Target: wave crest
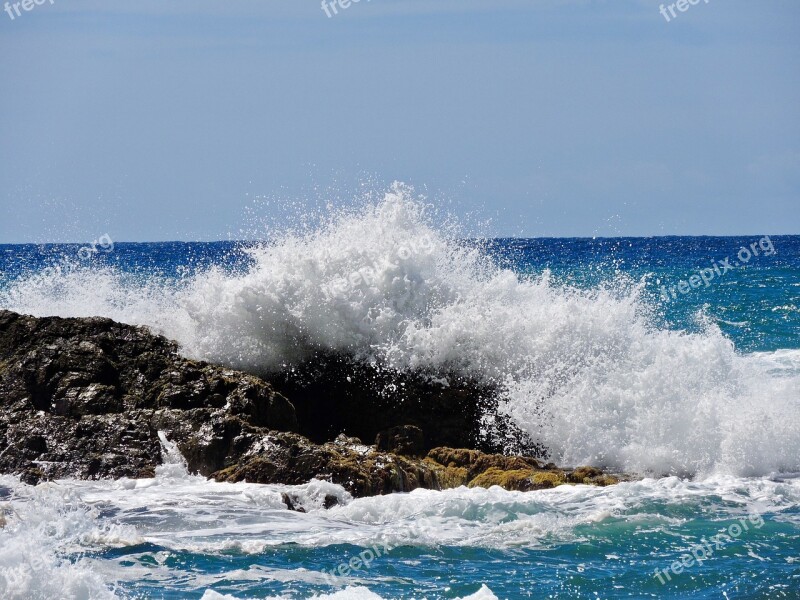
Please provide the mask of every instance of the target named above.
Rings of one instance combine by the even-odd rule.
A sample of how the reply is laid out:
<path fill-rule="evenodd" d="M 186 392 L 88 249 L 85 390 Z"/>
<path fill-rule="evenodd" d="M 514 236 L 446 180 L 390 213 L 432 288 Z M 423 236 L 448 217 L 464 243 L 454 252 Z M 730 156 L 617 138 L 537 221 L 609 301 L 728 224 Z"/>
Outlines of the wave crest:
<path fill-rule="evenodd" d="M 502 410 L 550 451 L 555 460 L 568 464 L 591 463 L 628 471 L 693 474 L 721 471 L 741 475 L 800 470 L 800 377 L 796 371 L 768 369 L 763 358 L 738 355 L 732 343 L 712 324 L 696 335 L 656 328 L 638 286 L 620 277 L 615 284 L 586 290 L 555 283 L 547 273 L 527 278 L 493 264 L 479 245 L 459 242 L 456 228 L 435 226 L 425 204 L 407 187 L 396 183 L 382 201 L 351 212 L 334 214 L 313 231 L 291 232 L 247 250 L 253 263 L 244 274 L 213 268 L 178 282 L 157 278 L 140 279 L 110 268 L 76 268 L 20 279 L 0 294 L 0 305 L 20 312 L 74 316 L 104 315 L 124 322 L 146 325 L 180 342 L 185 354 L 256 372 L 276 371 L 305 359 L 320 350 L 347 353 L 363 361 L 400 370 L 419 370 L 442 376 L 455 374 L 481 379 L 503 390 Z"/>

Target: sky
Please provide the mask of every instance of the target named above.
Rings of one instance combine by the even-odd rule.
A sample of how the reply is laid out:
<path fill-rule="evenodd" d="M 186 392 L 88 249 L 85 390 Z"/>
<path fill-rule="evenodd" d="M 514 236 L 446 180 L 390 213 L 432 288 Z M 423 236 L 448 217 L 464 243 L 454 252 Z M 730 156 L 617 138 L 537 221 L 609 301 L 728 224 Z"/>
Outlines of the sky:
<path fill-rule="evenodd" d="M 669 2 L 649 0 L 360 0 L 328 17 L 319 0 L 46 0 L 18 16 L 0 15 L 0 243 L 90 241 L 106 233 L 115 241 L 213 240 L 258 237 L 316 206 L 350 206 L 366 193 L 380 194 L 395 180 L 408 183 L 436 209 L 478 224 L 482 235 L 527 237 L 800 234 L 800 3 L 796 0 L 702 0 L 667 20 Z"/>

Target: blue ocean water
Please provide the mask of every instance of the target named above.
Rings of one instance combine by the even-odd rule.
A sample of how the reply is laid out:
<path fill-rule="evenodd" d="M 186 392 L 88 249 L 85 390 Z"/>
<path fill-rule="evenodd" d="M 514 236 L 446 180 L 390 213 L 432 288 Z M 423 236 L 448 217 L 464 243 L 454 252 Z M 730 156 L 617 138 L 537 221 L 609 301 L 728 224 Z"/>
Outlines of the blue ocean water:
<path fill-rule="evenodd" d="M 557 336 L 537 325 L 532 344 L 548 344 L 543 356 L 574 356 L 579 367 L 555 374 L 559 383 L 569 372 L 577 390 L 589 389 L 582 403 L 589 432 L 617 427 L 617 437 L 631 437 L 618 456 L 636 455 L 637 428 L 643 428 L 643 455 L 657 416 L 686 409 L 664 382 L 667 376 L 703 392 L 685 401 L 722 417 L 698 422 L 689 413 L 675 418 L 674 445 L 659 449 L 647 464 L 675 464 L 676 476 L 650 477 L 605 488 L 570 486 L 530 493 L 460 488 L 354 500 L 336 486 L 318 482 L 295 488 L 307 512 L 288 512 L 280 499 L 281 486 L 213 483 L 186 473 L 173 449 L 165 448 L 166 467 L 152 480 L 109 482 L 60 481 L 31 488 L 10 477 L 0 477 L 0 507 L 9 515 L 0 535 L 0 596 L 7 598 L 571 598 L 800 599 L 800 458 L 797 454 L 800 406 L 800 236 L 589 239 L 502 239 L 462 242 L 521 280 L 539 282 L 519 291 L 499 275 L 488 287 L 478 287 L 479 275 L 469 276 L 485 318 L 502 309 L 521 314 L 515 331 L 534 321 L 537 303 L 563 304 L 576 337 L 559 328 Z M 267 301 L 262 294 L 296 296 L 290 284 L 326 271 L 318 265 L 340 264 L 328 241 L 320 264 L 306 259 L 320 249 L 311 242 L 293 246 L 281 240 L 282 263 L 273 252 L 252 253 L 253 243 L 118 243 L 80 258 L 81 245 L 0 245 L 0 306 L 42 314 L 107 314 L 159 327 L 143 315 L 164 309 L 159 290 L 175 295 L 206 328 L 236 320 L 238 330 Z M 580 361 L 599 360 L 587 341 L 620 330 L 618 315 L 641 314 L 643 326 L 628 334 L 623 345 L 656 348 L 639 354 L 604 339 L 601 352 L 622 354 L 607 366 L 630 371 L 613 387 Z M 424 276 L 406 275 L 404 287 L 429 284 L 442 296 L 443 283 L 430 279 L 436 264 L 421 261 Z M 222 287 L 235 298 L 221 311 L 222 299 L 200 309 L 187 291 L 198 289 L 209 299 Z M 674 351 L 685 371 L 659 366 L 658 357 Z M 291 314 L 313 330 L 316 313 L 303 313 L 293 304 Z M 693 476 L 677 473 L 686 463 L 715 466 Z M 756 448 L 767 456 L 738 473 L 736 462 L 746 462 Z M 326 511 L 321 504 L 325 493 L 336 493 L 342 504 Z M 654 406 L 617 423 L 612 416 L 650 404 Z M 180 341 L 191 355 L 200 346 L 188 332 Z M 563 456 L 583 456 L 581 443 L 563 448 Z M 732 370 L 712 386 L 709 374 L 724 367 Z M 493 303 L 485 290 L 510 285 Z M 704 269 L 708 283 L 688 283 Z M 506 306 L 510 297 L 526 299 L 518 308 Z M 724 431 L 694 431 L 711 422 Z M 362 289 L 348 307 L 370 295 Z M 712 270 L 726 260 L 735 268 Z M 741 398 L 731 409 L 721 402 Z M 756 412 L 773 401 L 772 412 Z M 433 327 L 438 315 L 424 318 Z M 713 393 L 729 386 L 724 397 Z"/>

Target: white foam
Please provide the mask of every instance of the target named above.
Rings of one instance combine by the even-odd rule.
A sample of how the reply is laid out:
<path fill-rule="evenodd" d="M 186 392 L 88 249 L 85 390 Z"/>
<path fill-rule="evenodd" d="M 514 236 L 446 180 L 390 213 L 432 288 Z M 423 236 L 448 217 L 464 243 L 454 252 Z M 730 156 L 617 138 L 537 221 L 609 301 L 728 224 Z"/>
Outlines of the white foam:
<path fill-rule="evenodd" d="M 258 372 L 280 369 L 320 348 L 351 353 L 365 360 L 399 368 L 468 375 L 500 385 L 505 391 L 504 411 L 551 450 L 554 461 L 564 463 L 590 463 L 628 471 L 707 475 L 715 473 L 755 475 L 800 469 L 800 370 L 767 364 L 763 357 L 741 356 L 713 323 L 696 335 L 653 328 L 639 286 L 620 278 L 616 284 L 585 291 L 554 283 L 547 274 L 527 279 L 492 265 L 479 250 L 458 244 L 449 230 L 437 229 L 407 188 L 396 184 L 383 201 L 357 212 L 333 215 L 316 230 L 285 234 L 251 251 L 254 263 L 247 273 L 232 275 L 215 268 L 176 284 L 155 277 L 146 281 L 111 269 L 70 268 L 21 280 L 0 294 L 0 305 L 21 312 L 75 316 L 104 315 L 126 322 L 148 325 L 181 343 L 185 354 Z"/>
<path fill-rule="evenodd" d="M 739 478 L 721 475 L 697 481 L 668 478 L 636 481 L 603 488 L 567 485 L 537 492 L 511 492 L 500 489 L 460 488 L 439 492 L 427 490 L 358 499 L 349 498 L 339 486 L 315 483 L 304 486 L 267 486 L 219 483 L 198 478 L 156 478 L 132 487 L 113 481 L 60 481 L 31 488 L 8 476 L 0 478 L 0 486 L 13 491 L 1 507 L 9 522 L 0 532 L 0 587 L 0 598 L 51 598 L 68 590 L 69 598 L 111 598 L 119 585 L 144 580 L 203 591 L 223 583 L 297 582 L 326 589 L 332 583 L 326 572 L 309 567 L 279 568 L 256 564 L 243 568 L 206 572 L 175 569 L 174 555 L 186 551 L 215 556 L 233 549 L 260 553 L 270 546 L 299 546 L 313 548 L 347 545 L 382 549 L 377 561 L 401 546 L 435 549 L 442 546 L 495 549 L 543 549 L 580 542 L 588 535 L 606 535 L 591 525 L 607 521 L 656 532 L 668 532 L 685 523 L 688 507 L 705 518 L 724 520 L 754 514 L 800 526 L 796 508 L 800 502 L 800 479 Z M 326 597 L 371 597 L 370 585 L 393 582 L 365 569 L 332 582 L 344 589 Z M 281 493 L 318 495 L 323 492 L 340 494 L 342 504 L 328 510 L 310 505 L 307 514 L 288 510 L 280 499 Z M 116 558 L 81 558 L 82 553 L 105 548 L 137 545 L 148 542 L 159 549 L 123 554 Z M 494 596 L 484 587 L 468 598 L 488 600 Z M 206 590 L 205 598 L 226 598 Z"/>
<path fill-rule="evenodd" d="M 83 552 L 91 548 L 123 546 L 140 541 L 133 527 L 98 521 L 98 512 L 84 505 L 70 489 L 52 483 L 36 487 L 21 485 L 15 478 L 1 477 L 0 487 L 11 487 L 15 492 L 9 501 L 0 502 L 0 512 L 7 513 L 5 527 L 0 528 L 0 597 L 9 600 L 43 600 L 53 598 L 72 598 L 78 600 L 103 600 L 115 597 L 113 582 L 108 582 L 92 570 L 89 560 L 81 557 Z"/>
<path fill-rule="evenodd" d="M 158 431 L 157 433 L 162 450 L 162 464 L 156 467 L 156 478 L 165 479 L 185 479 L 191 476 L 188 471 L 188 464 L 186 460 L 180 452 L 176 444 L 167 439 L 166 434 L 162 431 Z"/>
<path fill-rule="evenodd" d="M 309 600 L 383 600 L 383 597 L 372 592 L 368 588 L 356 586 L 349 586 L 344 589 L 330 594 L 317 595 L 311 596 Z M 485 585 L 482 585 L 481 589 L 474 593 L 467 596 L 454 599 L 457 600 L 498 600 L 497 596 Z M 221 594 L 212 590 L 206 590 L 201 600 L 242 600 L 242 598 L 238 598 L 231 595 Z M 274 597 L 266 600 L 283 600 L 288 597 Z"/>

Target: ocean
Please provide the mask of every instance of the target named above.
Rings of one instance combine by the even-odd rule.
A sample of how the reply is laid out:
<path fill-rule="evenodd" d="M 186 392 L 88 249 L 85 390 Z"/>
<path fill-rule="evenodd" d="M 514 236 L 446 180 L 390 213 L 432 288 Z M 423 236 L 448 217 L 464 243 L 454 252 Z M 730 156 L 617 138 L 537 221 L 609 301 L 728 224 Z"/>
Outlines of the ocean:
<path fill-rule="evenodd" d="M 288 511 L 280 496 L 285 486 L 217 483 L 189 473 L 173 442 L 164 440 L 164 464 L 153 479 L 106 481 L 61 480 L 29 487 L 12 476 L 0 476 L 0 598 L 314 598 L 359 599 L 626 598 L 800 599 L 800 236 L 686 237 L 566 239 L 476 239 L 397 187 L 382 201 L 323 217 L 315 226 L 288 228 L 260 242 L 123 243 L 108 234 L 92 244 L 0 245 L 0 307 L 35 315 L 102 316 L 149 327 L 179 342 L 185 355 L 263 374 L 283 369 L 322 348 L 397 369 L 468 375 L 502 389 L 501 410 L 548 450 L 552 461 L 567 466 L 591 464 L 638 475 L 638 479 L 605 488 L 571 485 L 530 493 L 463 488 L 353 499 L 342 488 L 319 480 L 293 487 L 306 512 Z M 324 510 L 324 497 L 333 494 L 341 504 Z"/>

